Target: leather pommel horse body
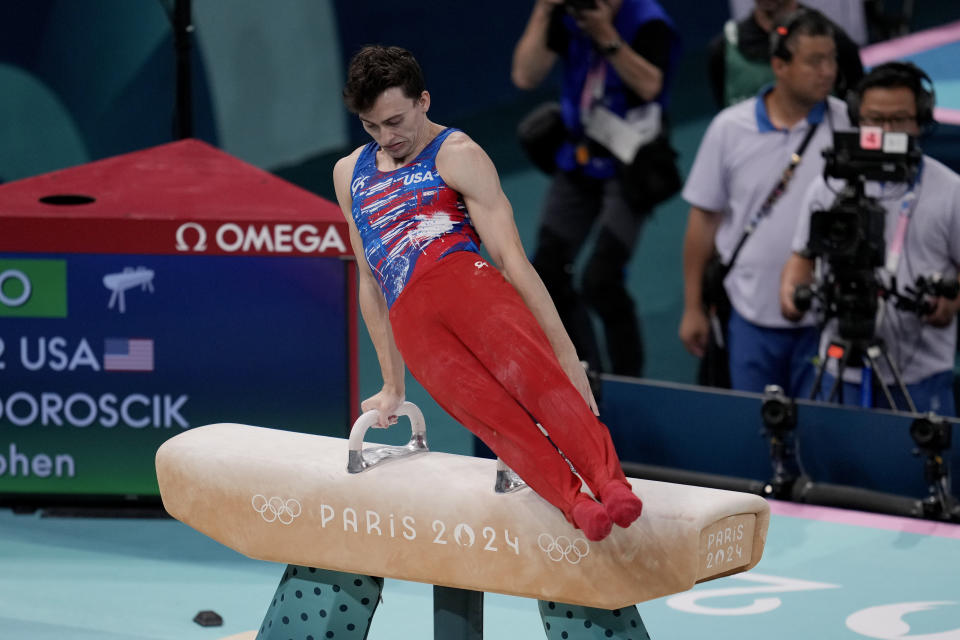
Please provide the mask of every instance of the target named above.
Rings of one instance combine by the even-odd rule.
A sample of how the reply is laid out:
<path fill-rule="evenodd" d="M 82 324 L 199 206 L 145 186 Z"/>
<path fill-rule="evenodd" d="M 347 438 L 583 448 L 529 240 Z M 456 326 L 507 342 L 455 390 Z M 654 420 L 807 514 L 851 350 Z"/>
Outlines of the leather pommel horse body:
<path fill-rule="evenodd" d="M 755 495 L 631 479 L 632 488 L 644 500 L 644 515 L 628 529 L 617 528 L 602 542 L 588 542 L 557 510 L 529 489 L 507 493 L 493 492 L 497 461 L 435 452 L 396 460 L 365 473 L 347 472 L 348 442 L 343 439 L 233 424 L 216 424 L 185 431 L 161 445 L 156 457 L 158 481 L 165 508 L 173 517 L 251 558 L 363 575 L 388 577 L 476 591 L 487 591 L 611 610 L 690 589 L 696 583 L 747 570 L 759 563 L 770 518 L 767 502 Z"/>

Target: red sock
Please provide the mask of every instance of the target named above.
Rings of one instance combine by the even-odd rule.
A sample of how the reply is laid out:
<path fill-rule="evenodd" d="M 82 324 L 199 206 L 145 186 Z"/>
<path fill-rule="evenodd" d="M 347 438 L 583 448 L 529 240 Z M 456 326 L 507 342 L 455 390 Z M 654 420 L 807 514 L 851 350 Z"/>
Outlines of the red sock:
<path fill-rule="evenodd" d="M 584 494 L 580 494 L 571 512 L 574 525 L 582 530 L 587 540 L 598 541 L 608 536 L 612 529 L 613 523 L 605 508 L 601 505 Z"/>
<path fill-rule="evenodd" d="M 626 528 L 641 515 L 643 505 L 641 500 L 634 494 L 632 490 L 621 482 L 614 481 L 607 484 L 600 493 L 600 498 L 607 512 L 614 523 L 621 527 Z"/>

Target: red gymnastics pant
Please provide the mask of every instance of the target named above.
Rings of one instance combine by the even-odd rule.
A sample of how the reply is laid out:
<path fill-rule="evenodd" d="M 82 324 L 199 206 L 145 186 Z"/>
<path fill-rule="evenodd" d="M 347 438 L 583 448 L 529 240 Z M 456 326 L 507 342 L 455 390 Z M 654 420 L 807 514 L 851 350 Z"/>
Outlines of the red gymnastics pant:
<path fill-rule="evenodd" d="M 582 484 L 556 449 L 560 448 L 596 496 L 609 481 L 626 481 L 607 428 L 597 419 L 561 367 L 541 327 L 511 284 L 478 254 L 461 250 L 429 265 L 421 265 L 389 311 L 395 341 L 410 372 L 451 416 L 482 440 L 536 492 L 571 519 L 570 514 Z M 540 423 L 550 436 L 549 441 L 535 424 Z"/>

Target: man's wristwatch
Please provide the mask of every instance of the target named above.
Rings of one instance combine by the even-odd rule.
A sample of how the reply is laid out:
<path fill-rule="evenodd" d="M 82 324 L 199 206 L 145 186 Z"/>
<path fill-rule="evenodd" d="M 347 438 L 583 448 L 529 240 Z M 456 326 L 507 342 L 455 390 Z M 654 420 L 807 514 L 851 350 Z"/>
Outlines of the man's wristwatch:
<path fill-rule="evenodd" d="M 622 41 L 619 39 L 603 44 L 599 45 L 599 50 L 603 56 L 608 58 L 612 56 L 620 49 L 622 45 Z"/>

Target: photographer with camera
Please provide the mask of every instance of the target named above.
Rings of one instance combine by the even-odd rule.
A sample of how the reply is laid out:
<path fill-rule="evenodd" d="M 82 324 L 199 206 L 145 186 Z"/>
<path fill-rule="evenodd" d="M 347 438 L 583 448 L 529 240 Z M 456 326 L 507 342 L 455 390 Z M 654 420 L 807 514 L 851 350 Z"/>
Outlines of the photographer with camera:
<path fill-rule="evenodd" d="M 826 322 L 821 342 L 821 357 L 828 365 L 823 389 L 831 389 L 840 366 L 844 366 L 842 399 L 868 401 L 871 406 L 893 408 L 915 407 L 917 411 L 955 415 L 952 387 L 957 328 L 957 267 L 960 263 L 960 177 L 941 163 L 916 151 L 893 156 L 904 160 L 890 161 L 890 150 L 905 152 L 916 144 L 914 139 L 933 126 L 934 93 L 929 77 L 912 63 L 892 62 L 878 66 L 863 78 L 848 100 L 851 120 L 860 127 L 858 147 L 844 157 L 867 156 L 861 149 L 878 148 L 883 166 L 901 171 L 905 179 L 880 182 L 860 174 L 843 180 L 820 177 L 808 189 L 793 243 L 794 252 L 783 269 L 780 300 L 783 316 L 795 322 L 804 318 L 811 284 L 824 302 Z M 841 361 L 842 345 L 873 345 L 885 351 L 894 368 L 884 359 L 869 358 L 854 362 Z M 855 172 L 856 163 L 841 163 L 827 169 L 831 176 Z M 815 282 L 815 256 L 822 256 L 819 282 Z M 906 386 L 906 397 L 898 387 L 898 377 Z M 880 386 L 884 394 L 872 393 L 873 385 Z M 895 406 L 891 407 L 885 393 L 889 392 Z M 872 377 L 862 386 L 862 375 Z"/>
<path fill-rule="evenodd" d="M 837 66 L 832 24 L 818 12 L 805 10 L 787 17 L 774 31 L 770 41 L 771 65 L 777 81 L 752 98 L 725 109 L 713 119 L 702 141 L 682 195 L 691 205 L 684 241 L 684 312 L 678 332 L 689 352 L 701 358 L 716 345 L 727 346 L 730 382 L 733 389 L 760 392 L 769 384 L 779 385 L 791 398 L 807 393 L 814 377 L 807 362 L 816 355 L 817 333 L 812 321 L 793 323 L 781 317 L 779 306 L 779 274 L 790 252 L 791 241 L 804 191 L 823 169 L 822 149 L 830 144 L 832 130 L 848 126 L 845 104 L 829 96 L 836 78 Z M 726 298 L 731 307 L 728 326 L 724 330 L 720 314 L 711 312 Z M 705 286 L 703 280 L 709 263 L 719 264 L 719 276 Z M 710 260 L 716 251 L 720 260 Z"/>
<path fill-rule="evenodd" d="M 636 247 L 643 222 L 656 204 L 679 191 L 681 181 L 663 123 L 673 66 L 678 56 L 679 39 L 670 18 L 655 0 L 536 0 L 530 18 L 513 54 L 512 80 L 519 89 L 533 89 L 543 81 L 559 58 L 563 77 L 560 105 L 554 103 L 534 113 L 521 124 L 521 141 L 539 167 L 553 175 L 543 208 L 533 264 L 543 280 L 578 351 L 593 369 L 634 376 L 642 375 L 643 345 L 635 304 L 625 286 L 626 268 Z M 573 281 L 574 264 L 594 226 L 600 226 L 578 288 Z M 589 313 L 593 310 L 602 322 L 609 366 L 603 368 Z M 523 134 L 524 128 L 550 132 L 546 136 Z"/>

